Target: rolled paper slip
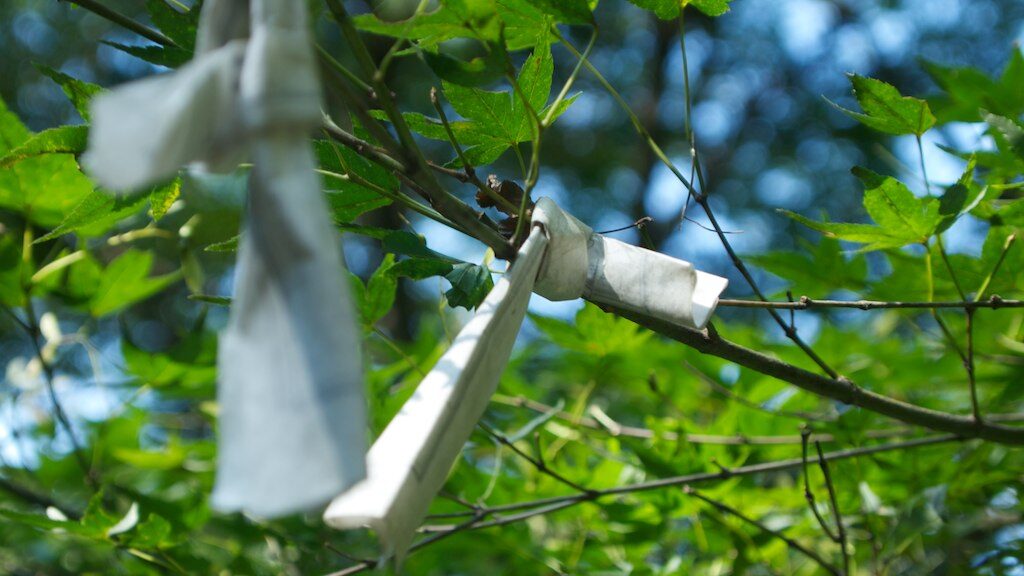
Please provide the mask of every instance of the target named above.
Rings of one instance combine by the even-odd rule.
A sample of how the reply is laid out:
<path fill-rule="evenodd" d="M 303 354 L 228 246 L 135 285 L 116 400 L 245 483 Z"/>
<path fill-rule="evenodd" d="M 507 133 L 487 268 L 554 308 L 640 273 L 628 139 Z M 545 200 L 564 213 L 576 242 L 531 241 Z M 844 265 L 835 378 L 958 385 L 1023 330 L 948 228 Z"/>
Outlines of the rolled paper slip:
<path fill-rule="evenodd" d="M 171 176 L 184 164 L 198 163 L 216 169 L 233 169 L 242 158 L 251 157 L 249 208 L 236 271 L 236 294 L 218 355 L 219 445 L 217 478 L 212 503 L 223 511 L 243 510 L 266 517 L 288 514 L 319 505 L 365 476 L 366 423 L 359 333 L 351 307 L 339 242 L 322 193 L 307 135 L 321 124 L 320 90 L 304 1 L 284 0 L 207 0 L 202 7 L 197 58 L 176 72 L 121 87 L 95 99 L 89 151 L 84 164 L 99 181 L 115 189 L 137 188 Z"/>
<path fill-rule="evenodd" d="M 541 198 L 533 209 L 533 221 L 543 225 L 549 231 L 551 243 L 535 287 L 535 292 L 553 301 L 569 300 L 582 297 L 594 302 L 663 319 L 684 327 L 703 329 L 710 319 L 727 284 L 727 279 L 696 270 L 691 263 L 602 236 L 560 208 L 550 198 Z"/>
<path fill-rule="evenodd" d="M 547 234 L 537 225 L 522 246 L 511 270 L 500 279 L 473 317 L 460 332 L 453 343 L 377 440 L 369 452 L 367 478 L 334 500 L 323 515 L 331 527 L 346 529 L 368 526 L 378 533 L 382 547 L 382 558 L 394 557 L 396 563 L 401 563 L 416 531 L 424 519 L 430 503 L 443 484 L 449 471 L 488 404 L 506 364 L 524 317 L 536 276 L 548 242 Z"/>

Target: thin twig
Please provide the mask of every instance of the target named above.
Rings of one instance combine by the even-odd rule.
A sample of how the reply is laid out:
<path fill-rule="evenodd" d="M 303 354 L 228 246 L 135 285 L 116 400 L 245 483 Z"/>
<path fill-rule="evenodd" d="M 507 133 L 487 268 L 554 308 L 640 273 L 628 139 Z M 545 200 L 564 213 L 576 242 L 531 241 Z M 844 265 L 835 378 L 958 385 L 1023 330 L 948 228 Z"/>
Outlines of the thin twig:
<path fill-rule="evenodd" d="M 973 416 L 978 423 L 982 423 L 982 417 L 977 388 L 974 343 L 974 319 L 975 309 L 965 309 L 965 315 L 967 346 L 965 365 L 968 373 Z M 1009 250 L 1015 241 L 1016 235 L 1011 233 L 1007 238 L 997 260 L 989 274 L 985 277 L 974 298 L 974 302 L 980 301 L 992 280 L 998 272 Z"/>
<path fill-rule="evenodd" d="M 26 295 L 25 308 L 27 318 L 28 334 L 42 368 L 47 392 L 54 409 L 54 416 L 60 426 L 66 433 L 72 446 L 72 452 L 89 485 L 94 489 L 98 489 L 99 483 L 85 456 L 84 452 L 70 421 L 57 394 L 55 384 L 55 373 L 53 367 L 46 358 L 41 341 L 42 335 L 35 313 L 30 296 Z"/>
<path fill-rule="evenodd" d="M 532 192 L 538 181 L 541 161 L 540 154 L 542 136 L 546 127 L 529 101 L 521 87 L 515 74 L 515 69 L 507 52 L 505 53 L 507 66 L 506 76 L 512 86 L 514 94 L 518 96 L 529 119 L 533 138 L 531 144 L 531 158 L 529 167 L 523 186 L 524 191 L 517 212 L 518 216 L 515 231 L 512 237 L 512 244 L 517 246 L 525 241 L 528 228 L 527 225 L 530 219 L 527 211 L 531 200 Z"/>
<path fill-rule="evenodd" d="M 641 228 L 653 222 L 653 218 L 649 216 L 643 216 L 630 225 L 604 231 L 596 232 L 603 235 L 615 233 L 636 228 Z"/>
<path fill-rule="evenodd" d="M 835 540 L 840 547 L 843 559 L 844 567 L 843 573 L 848 576 L 850 573 L 850 558 L 848 549 L 848 539 L 840 508 L 838 504 L 837 494 L 827 461 L 822 451 L 820 443 L 815 442 L 815 446 L 818 457 L 819 467 L 823 473 L 833 512 L 836 520 L 837 536 Z"/>
<path fill-rule="evenodd" d="M 966 353 L 965 368 L 968 375 L 970 398 L 971 396 L 972 413 L 976 422 L 982 424 L 982 418 L 977 389 L 976 375 L 974 355 L 974 319 L 975 311 L 968 309 L 965 314 L 966 346 Z"/>
<path fill-rule="evenodd" d="M 341 550 L 329 542 L 323 544 L 328 550 L 345 559 L 360 564 L 366 564 L 370 567 L 376 566 L 376 561 L 357 557 Z"/>
<path fill-rule="evenodd" d="M 156 30 L 144 25 L 106 6 L 95 0 L 61 0 L 69 3 L 77 5 L 107 20 L 123 27 L 158 44 L 169 47 L 179 47 L 171 38 Z"/>
<path fill-rule="evenodd" d="M 16 315 L 17 314 L 5 305 L 0 305 L 4 312 L 23 330 L 27 333 L 31 333 L 31 327 L 20 318 Z"/>
<path fill-rule="evenodd" d="M 573 489 L 579 492 L 585 493 L 590 491 L 577 483 L 568 479 L 549 467 L 545 461 L 541 458 L 536 458 L 528 454 L 517 446 L 503 434 L 493 429 L 481 421 L 479 425 L 486 433 L 499 443 L 509 448 L 516 454 L 531 464 L 540 472 L 547 475 Z"/>
<path fill-rule="evenodd" d="M 458 524 L 425 526 L 420 529 L 420 533 L 449 535 L 462 532 L 501 526 L 519 522 L 534 517 L 560 511 L 585 502 L 595 501 L 602 498 L 658 489 L 683 486 L 750 475 L 784 471 L 800 467 L 803 459 L 791 459 L 780 461 L 743 466 L 724 471 L 686 475 L 621 486 L 600 490 L 591 490 L 566 496 L 553 497 L 490 507 L 480 507 L 464 513 L 469 519 Z M 842 450 L 821 455 L 824 460 L 835 461 L 900 450 L 907 450 L 964 440 L 957 435 L 941 435 L 869 447 Z M 327 576 L 346 576 L 364 571 L 373 567 L 364 562 Z M 410 548 L 410 552 L 420 549 L 439 539 L 426 538 Z M 519 513 L 501 516 L 508 511 Z M 449 516 L 456 517 L 457 513 Z"/>
<path fill-rule="evenodd" d="M 407 176 L 418 183 L 428 196 L 432 206 L 438 211 L 492 249 L 499 258 L 510 259 L 514 257 L 514 251 L 510 243 L 477 212 L 441 187 L 435 178 L 431 167 L 417 144 L 413 135 L 395 102 L 392 93 L 385 83 L 383 75 L 374 62 L 341 0 L 327 0 L 327 6 L 339 26 L 346 41 L 365 75 L 369 76 L 377 98 L 377 102 L 386 114 L 397 135 L 400 147 L 394 151 L 401 155 L 402 164 L 408 167 Z"/>
<path fill-rule="evenodd" d="M 936 235 L 936 246 L 943 261 L 945 267 L 954 285 L 954 287 L 961 300 L 968 300 L 966 293 L 963 289 L 947 252 L 944 246 L 941 235 Z"/>
<path fill-rule="evenodd" d="M 828 562 L 814 551 L 782 533 L 769 527 L 763 523 L 744 514 L 738 510 L 723 503 L 706 496 L 689 486 L 684 486 L 683 489 L 686 494 L 694 497 L 710 505 L 719 511 L 737 518 L 750 525 L 785 542 L 792 549 L 798 551 L 812 560 L 834 576 L 840 576 L 840 572 Z"/>
<path fill-rule="evenodd" d="M 883 309 L 933 309 L 937 308 L 970 309 L 1024 308 L 1024 300 L 1005 300 L 995 295 L 986 300 L 944 301 L 883 301 L 861 300 L 849 301 L 812 299 L 806 296 L 802 296 L 794 301 L 769 301 L 734 299 L 720 299 L 718 305 L 720 307 L 755 308 L 768 308 L 792 310 L 799 310 L 833 308 L 843 308 L 864 310 Z"/>
<path fill-rule="evenodd" d="M 816 501 L 810 485 L 808 466 L 808 439 L 811 433 L 810 428 L 803 428 L 801 432 L 802 444 L 801 450 L 803 465 L 804 495 L 813 514 L 817 522 L 828 538 L 835 542 L 839 542 L 838 535 L 834 534 L 829 526 L 818 510 Z"/>
<path fill-rule="evenodd" d="M 692 125 L 692 98 L 686 41 L 685 11 L 681 10 L 679 15 L 680 47 L 682 59 L 684 86 L 685 114 L 684 121 L 684 134 L 690 145 L 691 163 L 690 182 L 694 181 L 695 175 L 699 180 L 701 191 L 705 189 L 703 175 L 698 172 L 699 164 L 699 159 L 696 144 L 695 132 Z M 680 229 L 684 221 L 691 221 L 687 214 L 692 198 L 692 194 L 687 194 L 680 215 L 679 223 Z"/>
<path fill-rule="evenodd" d="M 663 478 L 597 490 L 592 489 L 586 494 L 579 493 L 563 496 L 557 496 L 488 507 L 482 510 L 489 515 L 524 510 L 531 511 L 540 510 L 548 506 L 569 503 L 570 505 L 608 497 L 676 487 L 688 484 L 697 484 L 753 475 L 786 471 L 800 468 L 803 462 L 801 458 L 783 460 L 749 465 L 732 468 L 727 471 L 706 472 Z M 947 435 L 932 436 L 872 446 L 847 449 L 826 453 L 824 458 L 831 462 L 894 451 L 915 449 L 947 443 L 965 441 L 961 436 Z M 423 530 L 429 532 L 435 530 Z"/>

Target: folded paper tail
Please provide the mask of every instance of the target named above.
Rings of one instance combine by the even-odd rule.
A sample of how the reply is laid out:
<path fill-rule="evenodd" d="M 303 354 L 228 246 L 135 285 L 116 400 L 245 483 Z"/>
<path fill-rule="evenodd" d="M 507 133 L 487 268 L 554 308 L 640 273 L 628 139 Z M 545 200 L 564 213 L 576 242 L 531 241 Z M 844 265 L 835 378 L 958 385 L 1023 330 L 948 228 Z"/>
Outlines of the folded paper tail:
<path fill-rule="evenodd" d="M 707 325 L 716 310 L 720 297 L 728 285 L 728 279 L 697 270 L 696 275 L 696 283 L 692 303 L 692 318 L 696 329 L 703 330 Z"/>
<path fill-rule="evenodd" d="M 350 303 L 337 235 L 328 219 L 329 212 L 314 171 L 314 157 L 302 132 L 254 142 L 247 226 L 242 236 L 235 281 L 237 287 L 228 327 L 221 340 L 219 355 L 219 458 L 213 506 L 225 511 L 243 510 L 264 517 L 280 516 L 323 504 L 365 476 L 366 424 L 359 332 Z"/>
<path fill-rule="evenodd" d="M 239 158 L 235 138 L 236 89 L 246 46 L 243 41 L 235 41 L 185 65 L 177 71 L 135 82 L 96 97 L 92 103 L 88 150 L 82 157 L 83 166 L 102 186 L 115 191 L 132 191 L 171 177 L 185 164 L 201 160 L 221 159 L 228 164 Z"/>
<path fill-rule="evenodd" d="M 449 471 L 484 411 L 497 386 L 523 320 L 538 271 L 548 243 L 548 237 L 542 227 L 537 226 L 523 245 L 510 271 L 500 279 L 473 317 L 460 332 L 453 343 L 377 440 L 369 452 L 367 478 L 334 500 L 324 514 L 325 521 L 334 528 L 347 529 L 368 526 L 377 532 L 381 542 L 382 558 L 391 557 L 400 564 L 427 512 L 430 503 L 443 484 Z"/>

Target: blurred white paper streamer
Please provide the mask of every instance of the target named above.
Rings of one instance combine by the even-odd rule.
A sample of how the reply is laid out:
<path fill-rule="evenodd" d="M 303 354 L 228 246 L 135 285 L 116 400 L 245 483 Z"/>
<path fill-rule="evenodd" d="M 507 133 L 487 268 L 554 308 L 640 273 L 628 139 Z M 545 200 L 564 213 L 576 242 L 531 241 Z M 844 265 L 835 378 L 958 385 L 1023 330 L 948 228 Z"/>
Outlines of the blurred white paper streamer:
<path fill-rule="evenodd" d="M 178 71 L 127 85 L 95 98 L 88 154 L 82 160 L 88 171 L 102 184 L 116 190 L 136 189 L 173 176 L 183 164 L 198 163 L 213 169 L 232 169 L 247 156 L 252 162 L 247 218 L 238 256 L 235 297 L 218 356 L 219 444 L 217 479 L 211 502 L 222 511 L 242 510 L 264 517 L 283 515 L 320 505 L 365 476 L 366 431 L 360 340 L 349 299 L 339 242 L 323 197 L 307 135 L 321 123 L 320 89 L 304 1 L 284 0 L 206 0 L 197 37 L 197 57 Z"/>
<path fill-rule="evenodd" d="M 368 526 L 377 531 L 382 547 L 382 559 L 391 557 L 400 564 L 433 499 L 489 402 L 507 362 L 524 317 L 534 283 L 548 244 L 548 237 L 541 226 L 535 226 L 521 248 L 511 269 L 500 279 L 472 318 L 459 333 L 452 344 L 373 445 L 368 454 L 368 477 L 334 500 L 325 512 L 324 519 L 332 527 L 346 529 Z"/>
<path fill-rule="evenodd" d="M 560 208 L 549 198 L 540 198 L 533 211 L 533 221 L 545 225 L 551 236 L 550 257 L 545 259 L 534 291 L 552 301 L 570 300 L 581 297 L 597 303 L 624 309 L 665 320 L 684 327 L 702 329 L 707 325 L 727 284 L 727 279 L 697 270 L 690 263 L 600 235 Z"/>

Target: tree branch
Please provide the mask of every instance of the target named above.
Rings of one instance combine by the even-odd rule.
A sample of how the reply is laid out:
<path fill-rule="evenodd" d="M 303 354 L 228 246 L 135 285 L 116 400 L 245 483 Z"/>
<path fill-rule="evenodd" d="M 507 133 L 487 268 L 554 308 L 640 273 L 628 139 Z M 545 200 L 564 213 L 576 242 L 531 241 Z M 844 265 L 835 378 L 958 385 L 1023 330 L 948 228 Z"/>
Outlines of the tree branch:
<path fill-rule="evenodd" d="M 569 508 L 578 504 L 608 497 L 666 488 L 683 486 L 758 474 L 786 471 L 801 467 L 804 460 L 797 458 L 744 466 L 716 472 L 691 474 L 625 485 L 601 490 L 590 490 L 565 496 L 553 497 L 490 507 L 479 507 L 462 514 L 471 518 L 458 524 L 424 526 L 419 531 L 428 534 L 451 534 L 506 525 Z M 837 461 L 887 452 L 912 449 L 965 440 L 957 435 L 942 435 L 874 446 L 843 450 L 824 454 L 822 458 L 828 461 Z M 372 567 L 367 561 L 326 576 L 344 576 L 362 572 Z M 429 537 L 410 547 L 410 551 L 417 550 L 438 540 L 434 537 Z M 516 512 L 515 514 L 501 515 L 507 512 Z M 453 518 L 459 514 L 450 514 Z"/>
<path fill-rule="evenodd" d="M 27 503 L 44 509 L 51 507 L 58 510 L 71 520 L 78 520 L 80 517 L 80 513 L 70 508 L 58 503 L 53 499 L 46 495 L 37 493 L 28 488 L 7 479 L 0 477 L 0 489 L 10 494 Z"/>
<path fill-rule="evenodd" d="M 914 405 L 863 389 L 846 378 L 831 378 L 814 373 L 728 341 L 717 335 L 713 330 L 697 331 L 673 325 L 664 320 L 628 311 L 613 309 L 614 313 L 661 334 L 705 353 L 731 361 L 743 366 L 790 383 L 809 392 L 873 411 L 907 423 L 941 432 L 953 433 L 966 438 L 979 438 L 1001 443 L 1019 445 L 1024 444 L 1024 428 L 1020 428 L 996 424 L 976 422 L 973 418 L 954 415 Z"/>
<path fill-rule="evenodd" d="M 539 510 L 552 505 L 570 503 L 574 504 L 606 497 L 668 488 L 691 484 L 698 484 L 752 475 L 785 471 L 801 467 L 803 460 L 799 458 L 782 460 L 742 466 L 715 472 L 705 472 L 658 479 L 599 490 L 592 490 L 588 493 L 579 493 L 494 506 L 480 509 L 490 516 L 503 513 L 524 510 Z M 964 441 L 964 438 L 954 435 L 938 435 L 879 445 L 834 451 L 823 455 L 826 460 L 832 462 L 893 451 L 913 449 L 947 443 Z M 423 532 L 437 531 L 430 529 Z"/>
<path fill-rule="evenodd" d="M 383 72 L 378 69 L 359 35 L 341 0 L 327 0 L 327 6 L 339 26 L 346 41 L 364 73 L 369 76 L 378 102 L 388 117 L 397 134 L 403 163 L 407 168 L 406 174 L 424 189 L 433 207 L 454 222 L 463 227 L 475 237 L 492 248 L 497 256 L 506 260 L 514 258 L 515 252 L 510 244 L 496 231 L 481 221 L 481 216 L 469 206 L 443 189 L 434 177 L 431 167 L 416 143 L 411 131 L 396 104 L 390 90 L 384 82 Z"/>
<path fill-rule="evenodd" d="M 499 257 L 509 259 L 511 247 L 497 230 L 497 225 L 483 213 L 477 213 L 469 206 L 446 192 L 443 196 L 432 195 L 419 185 L 420 181 L 414 172 L 410 171 L 402 161 L 396 159 L 382 149 L 351 134 L 330 121 L 325 121 L 324 130 L 333 139 L 373 162 L 393 172 L 409 186 L 422 193 L 434 209 L 457 225 L 459 230 L 491 247 Z"/>

